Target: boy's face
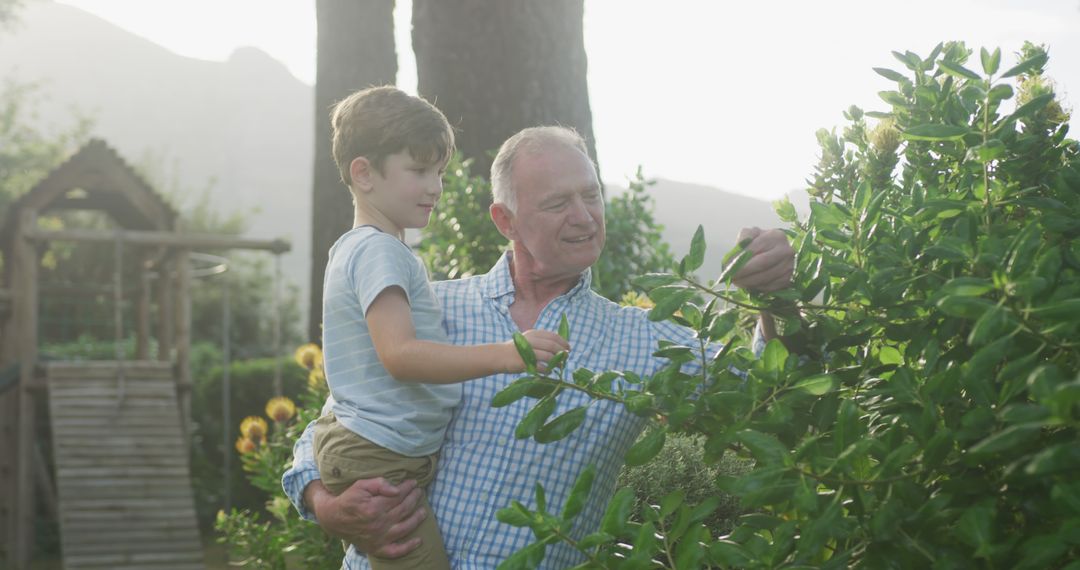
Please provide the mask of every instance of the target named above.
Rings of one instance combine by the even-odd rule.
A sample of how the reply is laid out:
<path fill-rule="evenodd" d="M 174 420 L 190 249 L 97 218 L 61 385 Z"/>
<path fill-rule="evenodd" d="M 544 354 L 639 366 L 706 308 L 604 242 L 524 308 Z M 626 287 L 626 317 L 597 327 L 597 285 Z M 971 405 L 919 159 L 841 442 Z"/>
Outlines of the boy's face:
<path fill-rule="evenodd" d="M 364 193 L 369 204 L 375 208 L 388 226 L 384 230 L 391 233 L 399 233 L 406 228 L 421 228 L 427 226 L 431 214 L 442 192 L 442 180 L 447 160 L 442 160 L 433 164 L 423 163 L 415 160 L 407 149 L 387 156 L 383 163 L 381 172 L 372 166 L 370 170 L 371 189 Z"/>

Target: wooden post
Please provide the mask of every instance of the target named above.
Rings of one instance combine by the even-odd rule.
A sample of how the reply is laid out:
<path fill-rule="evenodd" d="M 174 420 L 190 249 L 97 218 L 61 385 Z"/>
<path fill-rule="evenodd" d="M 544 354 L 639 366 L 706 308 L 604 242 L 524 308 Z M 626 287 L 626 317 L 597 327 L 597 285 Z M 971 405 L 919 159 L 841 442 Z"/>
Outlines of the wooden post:
<path fill-rule="evenodd" d="M 140 255 L 139 271 L 140 281 L 138 303 L 137 303 L 135 324 L 136 330 L 136 360 L 149 360 L 149 342 L 151 291 L 147 254 L 143 251 Z"/>
<path fill-rule="evenodd" d="M 14 546 L 10 560 L 12 567 L 16 570 L 28 568 L 33 546 L 35 523 L 35 494 L 34 461 L 35 438 L 34 395 L 30 388 L 34 378 L 37 356 L 38 326 L 38 298 L 37 283 L 39 260 L 37 249 L 33 243 L 25 239 L 21 232 L 27 228 L 36 228 L 37 216 L 35 210 L 25 210 L 20 213 L 17 233 L 14 238 L 14 264 L 15 298 L 14 317 L 17 321 L 20 373 L 19 386 L 17 391 L 18 407 L 16 477 L 16 498 L 14 524 Z"/>
<path fill-rule="evenodd" d="M 188 249 L 179 249 L 174 259 L 176 266 L 176 309 L 175 324 L 176 336 L 175 341 L 176 351 L 177 389 L 181 410 L 181 419 L 186 435 L 190 435 L 190 414 L 192 381 L 190 366 L 191 301 L 191 264 Z"/>
<path fill-rule="evenodd" d="M 14 460 L 17 448 L 16 432 L 17 424 L 17 396 L 18 390 L 16 385 L 0 395 L 0 535 L 3 539 L 3 547 L 5 563 L 9 562 L 15 549 L 15 541 L 14 524 L 16 488 L 15 472 L 16 464 Z M 5 366 L 12 361 L 5 359 Z"/>
<path fill-rule="evenodd" d="M 158 314 L 159 318 L 158 327 L 158 347 L 157 360 L 169 362 L 172 358 L 175 312 L 173 304 L 173 296 L 174 284 L 172 255 L 168 255 L 163 257 L 157 269 Z"/>

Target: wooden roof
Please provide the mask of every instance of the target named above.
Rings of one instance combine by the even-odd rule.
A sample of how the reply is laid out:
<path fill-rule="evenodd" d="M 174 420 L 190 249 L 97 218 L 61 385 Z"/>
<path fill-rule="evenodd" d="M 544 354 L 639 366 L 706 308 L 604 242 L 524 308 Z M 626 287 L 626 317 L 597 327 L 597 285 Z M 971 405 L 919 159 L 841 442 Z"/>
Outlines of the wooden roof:
<path fill-rule="evenodd" d="M 53 210 L 69 209 L 103 211 L 109 214 L 120 228 L 132 230 L 151 230 L 166 231 L 174 229 L 178 214 L 166 200 L 160 195 L 111 148 L 102 139 L 91 139 L 88 143 L 55 169 L 29 191 L 9 205 L 2 233 L 3 241 L 8 242 L 21 212 L 30 208 L 41 214 Z"/>

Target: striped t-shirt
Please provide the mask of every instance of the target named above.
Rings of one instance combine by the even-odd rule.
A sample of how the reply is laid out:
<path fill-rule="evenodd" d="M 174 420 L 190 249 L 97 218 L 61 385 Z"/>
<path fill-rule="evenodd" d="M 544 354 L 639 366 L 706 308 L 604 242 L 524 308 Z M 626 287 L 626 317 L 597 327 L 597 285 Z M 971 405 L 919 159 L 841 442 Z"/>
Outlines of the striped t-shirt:
<path fill-rule="evenodd" d="M 461 401 L 461 384 L 431 384 L 396 381 L 379 361 L 371 340 L 365 313 L 377 296 L 388 287 L 399 286 L 408 297 L 417 339 L 442 343 L 449 342 L 442 325 L 442 310 L 433 294 L 423 262 L 400 240 L 371 226 L 360 226 L 344 234 L 330 250 L 324 281 L 323 314 L 323 344 L 326 378 L 334 400 L 333 413 L 343 425 L 358 435 L 399 454 L 414 457 L 432 454 L 439 450 L 454 407 Z"/>

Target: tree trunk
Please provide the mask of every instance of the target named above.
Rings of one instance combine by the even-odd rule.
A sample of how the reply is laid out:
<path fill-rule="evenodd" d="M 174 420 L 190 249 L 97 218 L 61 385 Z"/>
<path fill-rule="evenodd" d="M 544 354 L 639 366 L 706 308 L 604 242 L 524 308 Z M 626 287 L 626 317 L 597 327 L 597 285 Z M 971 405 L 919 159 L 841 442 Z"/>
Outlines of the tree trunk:
<path fill-rule="evenodd" d="M 348 191 L 343 184 L 331 153 L 329 112 L 332 105 L 359 88 L 396 83 L 397 63 L 393 33 L 393 0 L 318 0 L 316 5 L 318 37 L 317 42 L 317 72 L 315 94 L 315 153 L 313 189 L 312 260 L 308 337 L 313 341 L 321 341 L 323 279 L 328 250 L 340 235 L 351 227 L 353 220 L 353 207 Z"/>
<path fill-rule="evenodd" d="M 525 127 L 558 124 L 575 128 L 587 141 L 590 156 L 595 159 L 595 145 L 586 79 L 586 59 L 583 37 L 583 0 L 413 0 L 413 45 L 417 60 L 418 92 L 440 108 L 457 130 L 457 145 L 465 156 L 474 159 L 473 172 L 487 177 L 491 162 L 490 152 L 496 150 L 506 138 Z"/>

